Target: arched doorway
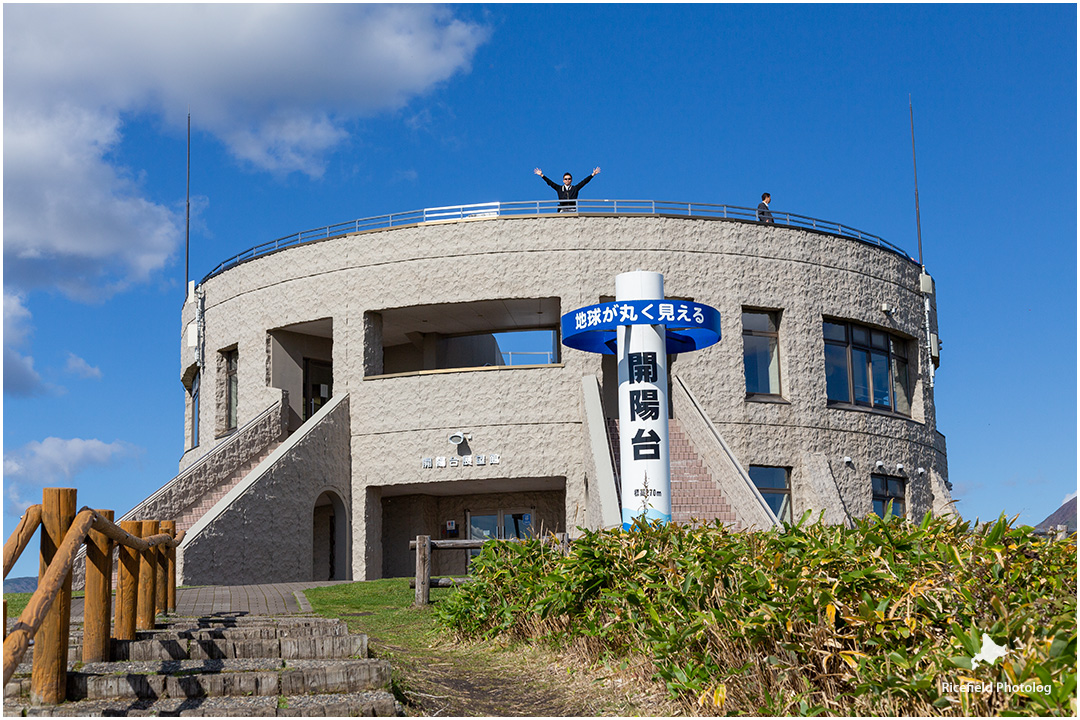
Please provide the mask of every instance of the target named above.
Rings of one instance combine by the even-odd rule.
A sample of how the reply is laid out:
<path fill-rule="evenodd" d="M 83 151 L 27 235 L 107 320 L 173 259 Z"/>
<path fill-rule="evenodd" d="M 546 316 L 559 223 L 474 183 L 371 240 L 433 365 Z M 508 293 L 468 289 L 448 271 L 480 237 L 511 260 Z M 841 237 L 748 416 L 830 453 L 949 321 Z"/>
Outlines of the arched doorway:
<path fill-rule="evenodd" d="M 312 581 L 339 580 L 347 580 L 349 575 L 348 550 L 348 531 L 349 525 L 344 503 L 334 491 L 324 491 L 317 499 L 313 508 L 312 523 Z"/>

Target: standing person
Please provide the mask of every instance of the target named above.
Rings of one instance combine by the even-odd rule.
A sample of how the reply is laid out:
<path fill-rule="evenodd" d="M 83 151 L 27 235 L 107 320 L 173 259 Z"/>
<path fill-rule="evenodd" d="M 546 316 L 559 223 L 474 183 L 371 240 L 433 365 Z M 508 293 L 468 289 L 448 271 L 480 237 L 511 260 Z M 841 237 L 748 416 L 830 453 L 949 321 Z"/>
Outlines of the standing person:
<path fill-rule="evenodd" d="M 773 216 L 769 209 L 769 204 L 771 201 L 771 196 L 767 191 L 761 195 L 761 201 L 757 207 L 757 219 L 759 222 L 770 223 L 774 223 Z"/>
<path fill-rule="evenodd" d="M 571 212 L 576 210 L 578 194 L 581 188 L 589 182 L 596 175 L 600 173 L 600 168 L 596 167 L 589 176 L 576 185 L 572 185 L 572 176 L 569 172 L 563 174 L 563 185 L 558 185 L 544 175 L 540 168 L 535 168 L 534 173 L 539 176 L 551 187 L 556 190 L 561 201 L 560 203 L 559 212 Z"/>

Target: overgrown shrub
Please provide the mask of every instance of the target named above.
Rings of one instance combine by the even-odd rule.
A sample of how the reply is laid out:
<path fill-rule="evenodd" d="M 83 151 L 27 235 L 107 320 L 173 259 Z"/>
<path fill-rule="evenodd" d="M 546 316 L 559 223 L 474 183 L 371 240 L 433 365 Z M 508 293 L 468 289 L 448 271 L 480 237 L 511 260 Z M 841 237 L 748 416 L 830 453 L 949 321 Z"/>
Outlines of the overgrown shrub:
<path fill-rule="evenodd" d="M 729 532 L 718 524 L 701 528 L 641 523 L 632 531 L 585 532 L 564 556 L 556 545 L 539 542 L 488 543 L 472 567 L 474 581 L 438 606 L 439 619 L 466 637 L 503 636 L 584 647 L 594 659 L 647 658 L 672 695 L 685 701 L 688 710 L 704 713 L 918 715 L 1076 714 L 1076 538 L 1055 542 L 1033 536 L 1030 527 L 1013 527 L 1005 518 L 977 527 L 957 519 L 927 517 L 922 523 L 872 517 L 849 528 L 807 522 L 806 515 L 798 525 L 767 532 Z M 996 646 L 1006 654 L 999 660 L 985 654 Z"/>

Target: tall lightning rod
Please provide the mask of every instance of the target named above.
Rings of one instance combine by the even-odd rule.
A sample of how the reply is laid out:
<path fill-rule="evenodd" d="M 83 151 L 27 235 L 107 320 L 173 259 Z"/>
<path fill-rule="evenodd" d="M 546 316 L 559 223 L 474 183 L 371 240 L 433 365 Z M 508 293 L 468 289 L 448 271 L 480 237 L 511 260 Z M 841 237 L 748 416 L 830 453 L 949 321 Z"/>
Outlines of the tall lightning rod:
<path fill-rule="evenodd" d="M 915 188 L 915 198 L 917 225 L 919 260 L 920 266 L 923 266 L 923 257 L 921 231 L 921 224 L 918 187 L 917 178 L 917 169 L 915 149 L 915 139 L 913 113 L 913 109 L 911 100 L 911 96 L 909 93 L 909 112 L 911 123 L 912 146 L 913 152 L 913 164 Z"/>
<path fill-rule="evenodd" d="M 191 115 L 189 110 L 187 120 L 187 160 L 186 183 L 186 216 L 185 239 L 185 275 L 184 288 L 185 296 L 188 292 L 189 274 L 190 236 L 190 168 L 191 146 Z"/>

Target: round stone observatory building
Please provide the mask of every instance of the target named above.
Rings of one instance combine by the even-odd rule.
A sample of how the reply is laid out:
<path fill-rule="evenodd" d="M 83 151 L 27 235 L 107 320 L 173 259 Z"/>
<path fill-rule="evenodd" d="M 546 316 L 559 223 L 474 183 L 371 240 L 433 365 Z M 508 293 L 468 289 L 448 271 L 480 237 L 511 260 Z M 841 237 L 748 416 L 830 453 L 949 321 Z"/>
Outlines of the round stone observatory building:
<path fill-rule="evenodd" d="M 190 290 L 182 312 L 180 377 L 188 397 L 181 473 L 128 515 L 173 516 L 187 533 L 178 557 L 185 584 L 231 584 L 402 576 L 414 573 L 409 541 L 422 534 L 436 539 L 507 538 L 619 526 L 620 517 L 615 359 L 561 346 L 560 315 L 613 298 L 615 275 L 636 269 L 660 272 L 669 302 L 694 301 L 720 310 L 722 340 L 705 350 L 669 358 L 673 522 L 724 522 L 737 529 L 769 528 L 811 511 L 832 524 L 890 510 L 912 518 L 951 511 L 944 438 L 936 429 L 933 383 L 938 348 L 934 283 L 915 260 L 876 236 L 812 218 L 774 213 L 775 223 L 759 223 L 750 209 L 687 203 L 584 201 L 568 212 L 553 202 L 501 203 L 443 208 L 365 219 L 267 243 L 226 261 Z M 468 550 L 435 552 L 435 574 L 465 573 Z"/>

